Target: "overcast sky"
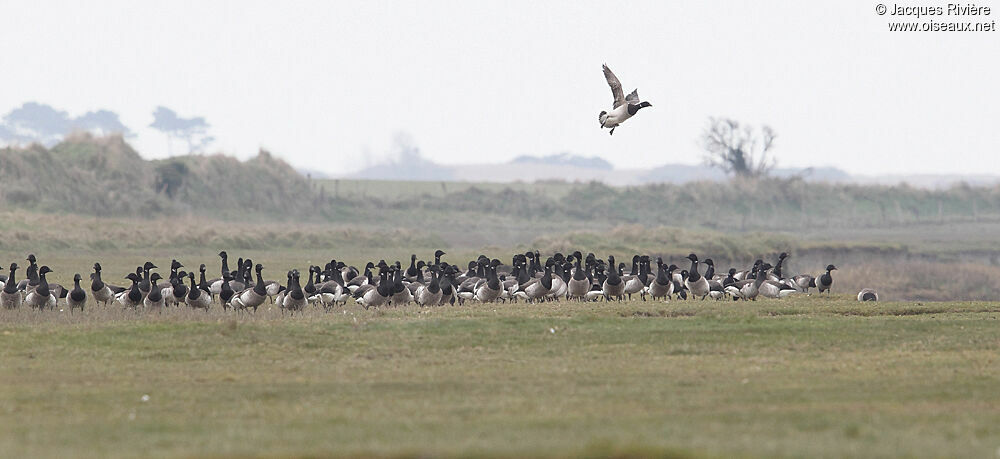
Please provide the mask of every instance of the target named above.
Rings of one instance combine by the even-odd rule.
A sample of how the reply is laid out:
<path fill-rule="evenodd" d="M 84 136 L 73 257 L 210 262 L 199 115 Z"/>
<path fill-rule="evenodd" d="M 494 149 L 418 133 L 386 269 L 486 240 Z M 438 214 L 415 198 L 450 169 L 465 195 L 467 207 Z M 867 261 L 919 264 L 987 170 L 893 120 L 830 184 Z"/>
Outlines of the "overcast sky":
<path fill-rule="evenodd" d="M 396 134 L 405 132 L 427 157 L 442 163 L 501 162 L 522 154 L 542 155 L 563 152 L 602 156 L 621 169 L 701 161 L 697 139 L 709 116 L 728 116 L 752 124 L 769 123 L 779 134 L 775 151 L 781 166 L 833 165 L 854 173 L 1000 173 L 1000 43 L 1000 32 L 888 32 L 888 17 L 875 14 L 875 2 L 477 2 L 407 2 L 242 1 L 4 1 L 0 6 L 0 114 L 33 100 L 76 114 L 102 108 L 116 111 L 138 135 L 133 142 L 145 157 L 166 156 L 166 137 L 148 127 L 157 104 L 169 107 L 186 117 L 205 116 L 217 140 L 212 149 L 248 158 L 262 146 L 298 165 L 336 174 L 352 171 L 389 152 Z M 609 108 L 612 98 L 600 68 L 606 61 L 628 91 L 634 88 L 653 105 L 610 135 L 599 127 L 598 112 Z M 998 19 L 1000 2 L 977 2 L 997 9 L 987 20 Z"/>

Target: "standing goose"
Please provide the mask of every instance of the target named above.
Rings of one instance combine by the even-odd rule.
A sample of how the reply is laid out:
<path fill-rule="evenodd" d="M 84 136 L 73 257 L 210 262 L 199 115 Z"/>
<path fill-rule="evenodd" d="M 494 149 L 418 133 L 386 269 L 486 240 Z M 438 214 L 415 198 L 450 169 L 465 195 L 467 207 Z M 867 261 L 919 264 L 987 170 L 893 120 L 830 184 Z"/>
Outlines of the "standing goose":
<path fill-rule="evenodd" d="M 587 273 L 581 266 L 582 253 L 578 252 L 574 252 L 569 258 L 575 262 L 575 270 L 572 277 L 567 283 L 567 289 L 569 298 L 573 299 L 584 300 L 591 287 L 591 280 L 587 277 Z"/>
<path fill-rule="evenodd" d="M 25 303 L 34 308 L 43 309 L 47 307 L 52 310 L 56 305 L 56 296 L 50 290 L 49 285 L 46 279 L 46 274 L 52 272 L 48 266 L 43 266 L 38 270 L 39 280 L 39 284 L 25 297 Z"/>
<path fill-rule="evenodd" d="M 16 309 L 22 304 L 23 298 L 21 293 L 17 288 L 15 277 L 15 272 L 18 268 L 17 263 L 11 263 L 9 276 L 6 280 L 2 291 L 0 291 L 0 305 L 6 309 Z"/>
<path fill-rule="evenodd" d="M 692 253 L 687 257 L 691 262 L 691 267 L 688 273 L 688 277 L 685 282 L 685 285 L 693 297 L 697 297 L 703 299 L 710 293 L 710 286 L 707 280 L 699 274 L 698 267 L 699 262 L 696 254 Z"/>
<path fill-rule="evenodd" d="M 142 280 L 139 285 L 140 292 L 145 296 L 149 293 L 151 289 L 150 274 L 150 270 L 158 267 L 151 262 L 148 261 L 143 264 L 142 270 Z"/>
<path fill-rule="evenodd" d="M 39 282 L 37 260 L 34 254 L 29 254 L 25 260 L 29 262 L 29 264 L 25 272 L 25 279 L 19 282 L 17 286 L 20 291 L 29 292 L 31 288 L 33 288 L 37 286 Z"/>
<path fill-rule="evenodd" d="M 832 293 L 831 289 L 833 281 L 831 271 L 838 269 L 833 265 L 831 264 L 826 267 L 826 272 L 822 275 L 815 279 L 815 287 L 817 287 L 820 293 L 827 292 Z"/>
<path fill-rule="evenodd" d="M 661 257 L 657 257 L 658 270 L 655 279 L 649 284 L 649 293 L 652 299 L 655 300 L 659 298 L 663 298 L 669 301 L 671 294 L 672 296 L 674 284 L 671 278 L 669 270 L 665 267 Z M 676 269 L 675 265 L 670 267 Z"/>
<path fill-rule="evenodd" d="M 232 275 L 228 272 L 223 274 L 223 281 L 221 284 L 221 289 L 218 294 L 219 300 L 225 312 L 231 306 L 231 302 L 236 294 L 232 287 Z"/>
<path fill-rule="evenodd" d="M 119 293 L 115 299 L 115 303 L 122 306 L 123 309 L 128 308 L 136 308 L 143 302 L 143 297 L 139 289 L 138 284 L 142 280 L 140 275 L 135 273 L 131 273 L 124 277 L 132 282 L 131 286 L 127 289 Z"/>
<path fill-rule="evenodd" d="M 361 305 L 366 309 L 373 307 L 378 307 L 387 302 L 392 290 L 391 283 L 388 279 L 388 269 L 380 268 L 378 285 L 368 284 L 361 287 L 355 291 L 353 295 L 357 303 Z"/>
<path fill-rule="evenodd" d="M 626 281 L 623 293 L 627 296 L 629 301 L 631 301 L 631 295 L 635 293 L 641 293 L 645 287 L 645 280 L 640 277 L 645 277 L 644 272 L 640 272 L 640 255 L 634 255 L 632 261 L 632 268 L 631 275 L 624 279 Z M 645 294 L 642 293 L 643 300 L 645 300 Z"/>
<path fill-rule="evenodd" d="M 80 287 L 80 284 L 82 277 L 78 272 L 74 276 L 74 288 L 68 293 L 66 301 L 69 307 L 71 312 L 77 308 L 83 311 L 85 306 L 87 297 L 85 290 Z"/>
<path fill-rule="evenodd" d="M 415 302 L 422 306 L 436 305 L 439 304 L 442 294 L 441 295 L 440 282 L 438 276 L 439 269 L 436 265 L 432 265 L 427 268 L 431 273 L 431 280 L 426 286 L 422 285 L 418 288 L 414 294 Z"/>
<path fill-rule="evenodd" d="M 555 262 L 551 257 L 545 263 L 542 277 L 532 281 L 528 285 L 523 288 L 524 298 L 533 303 L 542 299 L 551 292 L 553 285 L 553 281 L 552 268 Z"/>
<path fill-rule="evenodd" d="M 161 313 L 165 305 L 165 300 L 162 293 L 162 289 L 157 286 L 157 282 L 162 279 L 159 273 L 153 273 L 150 278 L 151 288 L 149 292 L 143 300 L 144 307 L 149 311 Z"/>
<path fill-rule="evenodd" d="M 606 301 L 611 301 L 611 299 L 615 299 L 619 301 L 623 301 L 623 296 L 625 284 L 620 275 L 620 271 L 616 268 L 614 256 L 609 256 L 608 261 L 608 275 L 602 286 L 602 290 Z"/>
<path fill-rule="evenodd" d="M 91 286 L 91 293 L 96 302 L 102 302 L 106 308 L 109 302 L 113 300 L 116 293 L 120 293 L 120 291 L 116 291 L 108 285 L 104 283 L 101 277 L 101 272 L 102 268 L 100 263 L 95 263 L 93 267 L 95 272 L 91 276 L 92 281 Z"/>
<path fill-rule="evenodd" d="M 184 271 L 179 271 L 175 279 L 171 282 L 172 286 L 171 293 L 172 296 L 171 303 L 178 306 L 182 303 L 185 303 L 185 300 L 188 293 L 188 288 L 185 282 L 188 274 Z"/>
<path fill-rule="evenodd" d="M 263 281 L 262 274 L 262 265 L 258 263 L 254 267 L 254 271 L 256 275 L 256 281 L 253 288 L 245 290 L 238 295 L 233 301 L 233 308 L 239 310 L 244 310 L 251 307 L 255 313 L 258 307 L 268 298 L 267 293 L 267 284 Z"/>
<path fill-rule="evenodd" d="M 602 66 L 607 82 L 611 88 L 614 99 L 611 113 L 602 110 L 599 115 L 599 120 L 601 124 L 601 128 L 609 128 L 611 129 L 609 134 L 613 135 L 614 129 L 636 114 L 641 108 L 652 107 L 651 103 L 644 101 L 640 101 L 637 94 L 637 90 L 633 90 L 628 96 L 625 96 L 620 82 L 608 66 L 605 64 Z"/>
<path fill-rule="evenodd" d="M 485 273 L 485 282 L 480 283 L 475 290 L 474 296 L 476 300 L 482 303 L 491 303 L 496 301 L 500 296 L 503 289 L 497 274 L 497 267 L 500 263 L 500 260 L 494 259 L 491 263 L 486 266 Z"/>
<path fill-rule="evenodd" d="M 193 272 L 187 274 L 190 285 L 188 288 L 188 293 L 185 299 L 185 304 L 192 308 L 199 309 L 203 309 L 207 312 L 208 311 L 212 301 L 211 295 L 208 291 L 201 288 L 195 283 L 195 276 Z M 200 275 L 204 276 L 204 271 L 202 271 Z"/>
<path fill-rule="evenodd" d="M 286 294 L 283 299 L 282 305 L 283 311 L 286 310 L 290 311 L 293 316 L 296 311 L 304 311 L 307 304 L 307 300 L 300 284 L 300 272 L 292 270 Z"/>
<path fill-rule="evenodd" d="M 404 306 L 413 300 L 413 295 L 403 282 L 403 270 L 397 268 L 392 271 L 393 276 L 391 286 L 392 284 L 392 290 L 390 302 L 393 306 Z"/>

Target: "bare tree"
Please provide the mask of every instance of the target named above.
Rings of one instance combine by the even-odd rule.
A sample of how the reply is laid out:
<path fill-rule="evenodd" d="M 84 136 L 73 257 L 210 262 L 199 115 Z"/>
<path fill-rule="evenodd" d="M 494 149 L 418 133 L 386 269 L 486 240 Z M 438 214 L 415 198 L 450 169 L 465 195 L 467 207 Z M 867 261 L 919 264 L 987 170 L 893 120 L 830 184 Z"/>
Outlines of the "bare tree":
<path fill-rule="evenodd" d="M 758 130 L 748 126 L 741 126 L 737 121 L 726 118 L 716 118 L 712 117 L 701 137 L 702 146 L 706 151 L 705 160 L 708 165 L 719 168 L 728 174 L 751 178 L 766 176 L 774 166 L 776 161 L 773 157 L 769 157 L 769 153 L 773 146 L 776 135 L 770 127 L 765 125 Z"/>

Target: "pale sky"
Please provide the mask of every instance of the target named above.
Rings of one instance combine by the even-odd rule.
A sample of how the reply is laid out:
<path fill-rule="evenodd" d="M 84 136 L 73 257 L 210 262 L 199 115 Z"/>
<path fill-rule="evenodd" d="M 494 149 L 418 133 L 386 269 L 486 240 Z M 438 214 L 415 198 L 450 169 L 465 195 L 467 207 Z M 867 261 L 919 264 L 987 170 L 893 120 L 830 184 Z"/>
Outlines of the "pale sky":
<path fill-rule="evenodd" d="M 780 166 L 835 166 L 857 174 L 934 173 L 1000 173 L 1000 39 L 1000 32 L 888 32 L 889 16 L 877 16 L 874 2 L 623 2 L 403 1 L 391 2 L 263 1 L 3 1 L 0 7 L 0 114 L 29 101 L 45 102 L 74 116 L 102 108 L 114 111 L 139 135 L 131 141 L 146 158 L 167 155 L 166 137 L 149 128 L 155 106 L 165 105 L 185 117 L 205 116 L 217 140 L 211 149 L 247 158 L 263 146 L 295 165 L 335 174 L 354 171 L 389 151 L 397 133 L 406 133 L 428 158 L 441 163 L 502 162 L 521 154 L 544 155 L 561 152 L 601 156 L 621 168 L 646 168 L 668 163 L 701 163 L 698 137 L 709 116 L 727 116 L 752 124 L 767 123 L 779 134 L 775 150 Z M 606 61 L 629 91 L 634 88 L 653 105 L 610 135 L 599 128 L 598 111 L 609 109 L 612 97 L 600 69 Z M 1000 2 L 976 2 L 997 10 L 985 18 L 932 18 L 935 22 L 998 19 Z"/>

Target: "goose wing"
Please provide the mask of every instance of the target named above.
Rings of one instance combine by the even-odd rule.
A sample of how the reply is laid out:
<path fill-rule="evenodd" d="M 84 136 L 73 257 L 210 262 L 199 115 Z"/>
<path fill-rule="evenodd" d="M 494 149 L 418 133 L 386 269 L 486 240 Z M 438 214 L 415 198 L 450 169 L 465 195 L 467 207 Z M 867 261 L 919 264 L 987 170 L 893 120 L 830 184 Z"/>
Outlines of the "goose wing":
<path fill-rule="evenodd" d="M 604 74 L 608 83 L 611 88 L 614 99 L 613 108 L 616 108 L 625 103 L 626 99 L 624 95 L 620 81 L 618 79 L 605 63 L 602 67 Z"/>
<path fill-rule="evenodd" d="M 630 105 L 640 104 L 639 103 L 639 97 L 637 93 L 637 88 L 630 93 L 630 94 L 625 97 L 625 102 Z"/>

